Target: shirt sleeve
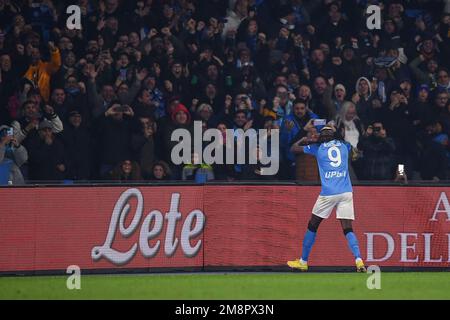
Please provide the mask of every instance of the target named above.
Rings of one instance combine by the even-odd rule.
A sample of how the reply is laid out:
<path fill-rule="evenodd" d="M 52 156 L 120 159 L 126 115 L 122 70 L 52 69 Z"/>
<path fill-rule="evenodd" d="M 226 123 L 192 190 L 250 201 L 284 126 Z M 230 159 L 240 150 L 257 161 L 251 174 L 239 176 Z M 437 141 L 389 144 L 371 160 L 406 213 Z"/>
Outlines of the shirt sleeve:
<path fill-rule="evenodd" d="M 315 156 L 317 155 L 319 147 L 318 144 L 312 144 L 310 145 L 304 146 L 303 151 L 305 154 L 309 154 Z"/>
<path fill-rule="evenodd" d="M 350 143 L 346 142 L 345 145 L 347 148 L 350 153 L 352 148 L 352 147 Z"/>

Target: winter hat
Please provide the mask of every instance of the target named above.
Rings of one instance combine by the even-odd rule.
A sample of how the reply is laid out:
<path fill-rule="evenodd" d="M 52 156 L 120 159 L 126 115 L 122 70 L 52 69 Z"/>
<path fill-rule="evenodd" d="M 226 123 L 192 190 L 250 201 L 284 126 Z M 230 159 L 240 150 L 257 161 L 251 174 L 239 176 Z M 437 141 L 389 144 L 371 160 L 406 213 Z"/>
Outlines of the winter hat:
<path fill-rule="evenodd" d="M 430 91 L 430 87 L 426 84 L 420 84 L 422 85 L 418 86 L 417 91 L 417 95 L 420 91 L 425 90 L 428 94 Z"/>
<path fill-rule="evenodd" d="M 39 130 L 46 129 L 44 128 L 48 128 L 52 129 L 53 127 L 52 123 L 48 120 L 47 121 L 46 119 L 42 121 L 39 125 Z"/>
<path fill-rule="evenodd" d="M 342 84 L 337 84 L 334 89 L 335 93 L 338 89 L 340 89 L 344 91 L 344 93 L 346 93 L 346 89 L 344 85 Z"/>
<path fill-rule="evenodd" d="M 213 112 L 213 110 L 211 106 L 211 105 L 204 103 L 203 103 L 198 107 L 197 112 L 198 113 L 199 113 L 205 109 L 207 109 L 211 112 Z"/>
<path fill-rule="evenodd" d="M 176 114 L 181 111 L 185 113 L 187 113 L 186 114 L 188 118 L 188 122 L 190 122 L 191 118 L 190 114 L 188 110 L 184 105 L 180 103 L 173 111 L 171 115 L 171 119 L 175 122 Z"/>

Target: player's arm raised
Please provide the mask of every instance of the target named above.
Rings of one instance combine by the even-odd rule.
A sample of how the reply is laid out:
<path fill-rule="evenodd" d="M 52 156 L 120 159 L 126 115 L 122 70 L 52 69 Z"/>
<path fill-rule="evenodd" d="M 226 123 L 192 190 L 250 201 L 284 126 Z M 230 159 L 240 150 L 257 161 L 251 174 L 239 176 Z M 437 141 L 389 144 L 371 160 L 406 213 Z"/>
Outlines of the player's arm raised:
<path fill-rule="evenodd" d="M 302 145 L 306 145 L 308 142 L 308 138 L 306 137 L 304 137 L 302 138 L 293 144 L 292 145 L 290 149 L 290 151 L 294 154 L 299 154 L 304 152 L 304 146 Z"/>

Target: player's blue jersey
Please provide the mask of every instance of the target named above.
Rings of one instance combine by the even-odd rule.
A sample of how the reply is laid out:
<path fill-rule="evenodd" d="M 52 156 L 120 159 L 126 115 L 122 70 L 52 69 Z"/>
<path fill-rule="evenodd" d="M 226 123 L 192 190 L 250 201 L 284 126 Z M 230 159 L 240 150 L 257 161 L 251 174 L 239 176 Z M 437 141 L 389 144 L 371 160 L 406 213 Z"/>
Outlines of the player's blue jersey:
<path fill-rule="evenodd" d="M 316 157 L 319 169 L 322 187 L 320 195 L 326 196 L 339 194 L 347 192 L 352 192 L 352 187 L 348 169 L 348 159 L 351 146 L 347 143 L 339 140 L 332 140 L 332 141 L 320 144 L 315 144 L 304 146 L 304 153 L 313 155 Z"/>

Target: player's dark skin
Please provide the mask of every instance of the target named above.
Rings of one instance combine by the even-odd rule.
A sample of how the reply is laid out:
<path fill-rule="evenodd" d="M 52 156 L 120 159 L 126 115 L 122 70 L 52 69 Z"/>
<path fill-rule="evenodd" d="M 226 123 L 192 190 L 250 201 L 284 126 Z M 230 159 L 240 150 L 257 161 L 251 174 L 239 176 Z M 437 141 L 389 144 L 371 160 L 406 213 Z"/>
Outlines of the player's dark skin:
<path fill-rule="evenodd" d="M 316 232 L 323 218 L 316 216 L 317 215 L 312 214 L 311 218 L 308 224 L 308 227 L 311 231 Z M 352 220 L 348 219 L 339 219 L 341 226 L 343 230 L 352 229 Z"/>

